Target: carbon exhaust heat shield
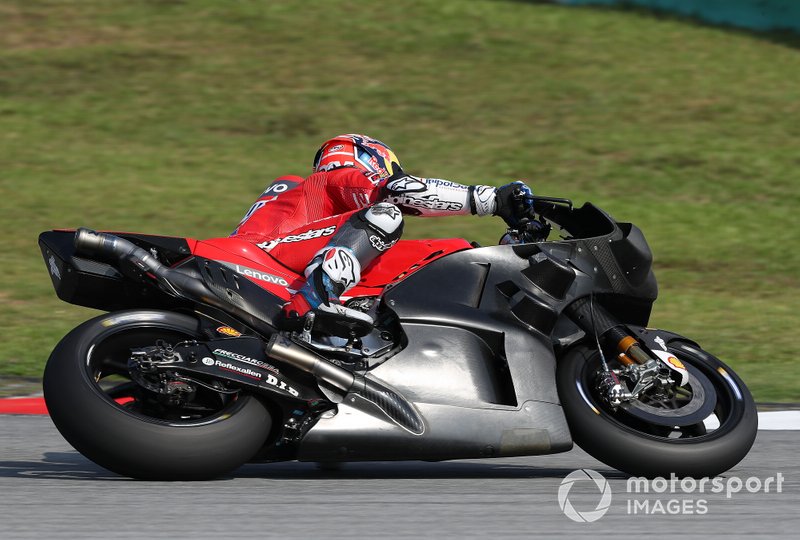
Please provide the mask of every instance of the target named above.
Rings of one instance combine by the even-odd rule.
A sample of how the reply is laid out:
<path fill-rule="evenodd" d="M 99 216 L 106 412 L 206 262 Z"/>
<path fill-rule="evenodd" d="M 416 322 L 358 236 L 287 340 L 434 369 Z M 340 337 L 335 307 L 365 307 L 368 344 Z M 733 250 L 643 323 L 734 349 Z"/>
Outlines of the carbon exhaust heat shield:
<path fill-rule="evenodd" d="M 267 346 L 266 351 L 268 356 L 312 374 L 319 379 L 339 389 L 346 394 L 355 394 L 373 406 L 365 408 L 371 414 L 375 413 L 375 408 L 401 427 L 416 435 L 422 434 L 424 430 L 423 420 L 409 401 L 396 391 L 375 380 L 355 375 L 348 371 L 332 364 L 323 357 L 279 334 L 274 334 Z"/>

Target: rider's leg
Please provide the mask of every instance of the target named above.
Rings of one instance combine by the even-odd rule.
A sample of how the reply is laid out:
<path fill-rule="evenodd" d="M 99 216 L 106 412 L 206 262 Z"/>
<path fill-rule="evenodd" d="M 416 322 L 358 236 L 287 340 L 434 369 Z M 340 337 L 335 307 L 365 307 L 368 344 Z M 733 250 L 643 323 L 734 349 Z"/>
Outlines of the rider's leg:
<path fill-rule="evenodd" d="M 319 250 L 305 268 L 306 282 L 285 306 L 284 311 L 288 318 L 302 318 L 309 310 L 314 310 L 321 314 L 334 314 L 341 317 L 351 317 L 371 324 L 371 319 L 364 313 L 343 307 L 339 299 L 345 292 L 356 285 L 360 280 L 361 269 L 370 264 L 375 258 L 395 244 L 402 234 L 403 224 L 402 213 L 395 205 L 388 203 L 379 203 L 355 213 L 340 226 L 326 246 Z"/>

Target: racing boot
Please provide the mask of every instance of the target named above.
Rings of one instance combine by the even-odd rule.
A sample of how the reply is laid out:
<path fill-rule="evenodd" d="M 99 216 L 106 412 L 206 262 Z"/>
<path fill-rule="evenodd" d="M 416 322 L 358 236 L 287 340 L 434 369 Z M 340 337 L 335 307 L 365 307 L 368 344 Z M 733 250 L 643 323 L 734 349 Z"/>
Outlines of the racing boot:
<path fill-rule="evenodd" d="M 327 246 L 316 254 L 304 271 L 306 282 L 283 307 L 284 325 L 287 329 L 298 330 L 304 328 L 330 335 L 342 337 L 361 336 L 368 334 L 372 329 L 374 321 L 368 314 L 343 306 L 339 298 L 342 294 L 357 284 L 360 279 L 361 265 L 351 249 L 333 246 Z M 314 313 L 310 328 L 306 327 L 310 313 Z"/>

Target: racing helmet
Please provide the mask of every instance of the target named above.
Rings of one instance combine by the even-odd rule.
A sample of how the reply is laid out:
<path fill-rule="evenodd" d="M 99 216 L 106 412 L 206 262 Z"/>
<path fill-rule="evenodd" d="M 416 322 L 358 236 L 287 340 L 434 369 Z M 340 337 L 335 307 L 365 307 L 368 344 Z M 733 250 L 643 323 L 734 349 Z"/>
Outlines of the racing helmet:
<path fill-rule="evenodd" d="M 313 165 L 314 172 L 327 171 L 344 167 L 351 167 L 359 169 L 375 184 L 384 181 L 401 170 L 399 161 L 393 151 L 385 144 L 377 140 L 362 134 L 345 134 L 333 138 L 325 142 L 316 153 Z"/>

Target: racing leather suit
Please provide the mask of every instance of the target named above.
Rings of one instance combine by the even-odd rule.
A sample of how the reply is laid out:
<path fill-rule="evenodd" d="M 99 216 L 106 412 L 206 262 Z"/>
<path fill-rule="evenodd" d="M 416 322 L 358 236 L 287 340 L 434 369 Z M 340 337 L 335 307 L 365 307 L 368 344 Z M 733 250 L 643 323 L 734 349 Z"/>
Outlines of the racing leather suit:
<path fill-rule="evenodd" d="M 494 214 L 497 208 L 494 186 L 469 186 L 442 179 L 414 177 L 401 172 L 377 185 L 356 168 L 345 167 L 313 174 L 304 179 L 298 176 L 283 176 L 274 181 L 251 207 L 232 235 L 253 243 L 292 270 L 305 273 L 307 285 L 300 289 L 302 310 L 330 307 L 332 302 L 359 282 L 361 269 L 397 242 L 403 231 L 403 214 L 434 217 L 473 214 L 482 216 Z M 337 306 L 338 313 L 347 316 L 368 318 L 365 314 Z M 323 289 L 328 292 L 326 297 L 318 292 Z"/>

